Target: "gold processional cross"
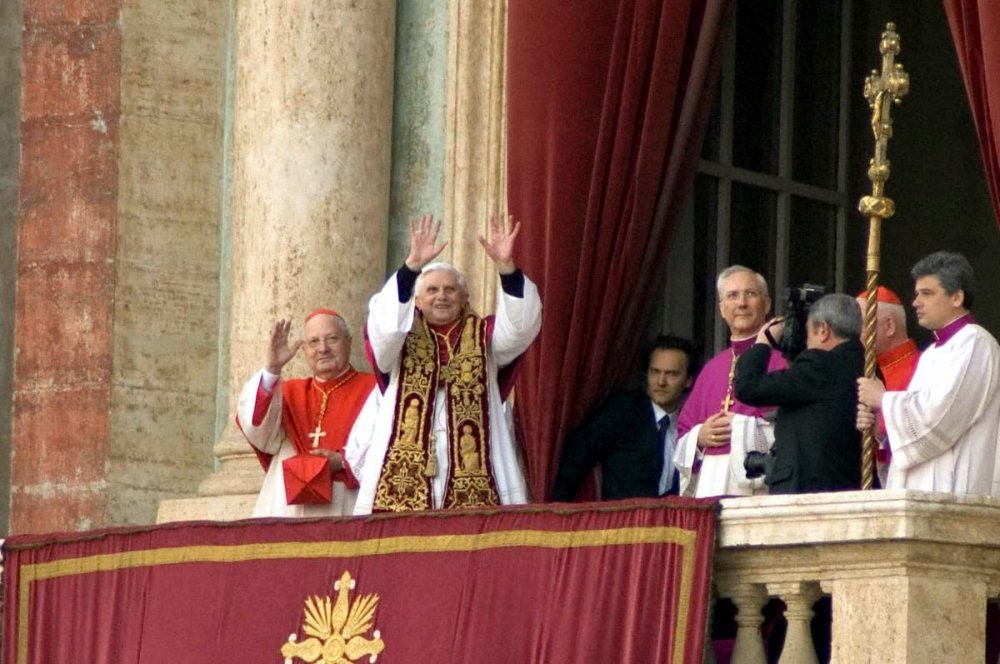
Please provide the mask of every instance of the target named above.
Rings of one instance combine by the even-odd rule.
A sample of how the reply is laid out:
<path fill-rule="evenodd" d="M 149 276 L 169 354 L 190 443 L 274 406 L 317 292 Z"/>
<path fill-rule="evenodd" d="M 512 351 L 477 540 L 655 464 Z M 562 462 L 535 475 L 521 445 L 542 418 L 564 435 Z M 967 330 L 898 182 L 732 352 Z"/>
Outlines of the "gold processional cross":
<path fill-rule="evenodd" d="M 865 79 L 864 94 L 872 110 L 871 126 L 875 142 L 874 156 L 869 161 L 868 176 L 872 184 L 872 193 L 859 201 L 859 210 L 869 221 L 869 233 L 866 264 L 866 303 L 864 317 L 865 372 L 866 378 L 875 378 L 877 362 L 875 350 L 877 294 L 880 266 L 881 223 L 895 213 L 894 201 L 884 195 L 884 185 L 890 174 L 890 163 L 886 156 L 888 139 L 892 136 L 891 104 L 899 104 L 909 90 L 909 76 L 894 58 L 900 51 L 900 39 L 893 23 L 889 22 L 881 36 L 879 46 L 882 57 L 882 71 L 873 70 Z M 872 489 L 875 470 L 876 444 L 873 429 L 864 433 L 862 444 L 862 489 Z"/>

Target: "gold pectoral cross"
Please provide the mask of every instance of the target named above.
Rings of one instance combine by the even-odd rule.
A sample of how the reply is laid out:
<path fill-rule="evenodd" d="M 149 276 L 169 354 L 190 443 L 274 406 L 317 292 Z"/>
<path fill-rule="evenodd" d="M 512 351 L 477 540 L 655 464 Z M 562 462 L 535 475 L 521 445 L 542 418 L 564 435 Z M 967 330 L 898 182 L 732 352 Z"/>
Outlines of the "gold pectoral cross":
<path fill-rule="evenodd" d="M 728 415 L 731 407 L 735 402 L 732 396 L 738 358 L 734 348 L 732 351 L 732 358 L 727 381 L 727 389 L 723 401 L 721 402 L 722 412 Z"/>
<path fill-rule="evenodd" d="M 316 430 L 306 435 L 312 439 L 312 446 L 314 449 L 319 447 L 320 438 L 326 436 L 326 432 L 322 430 L 320 423 L 317 423 Z"/>

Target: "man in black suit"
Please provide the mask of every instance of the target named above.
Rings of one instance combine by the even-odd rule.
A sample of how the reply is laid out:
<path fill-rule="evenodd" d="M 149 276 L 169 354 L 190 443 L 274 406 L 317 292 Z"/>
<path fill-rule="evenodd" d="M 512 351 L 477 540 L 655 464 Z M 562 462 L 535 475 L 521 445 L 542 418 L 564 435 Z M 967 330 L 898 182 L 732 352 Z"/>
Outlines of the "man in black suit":
<path fill-rule="evenodd" d="M 861 437 L 854 427 L 857 399 L 857 379 L 863 375 L 864 351 L 858 338 L 861 331 L 860 312 L 855 299 L 843 294 L 830 294 L 816 301 L 810 308 L 806 325 L 806 350 L 800 353 L 787 370 L 767 373 L 767 362 L 771 349 L 768 333 L 776 344 L 780 339 L 783 326 L 779 318 L 765 326 L 757 337 L 755 345 L 742 356 L 737 363 L 734 387 L 738 399 L 750 405 L 776 405 L 775 442 L 766 461 L 765 481 L 772 494 L 801 493 L 856 489 L 860 487 L 860 463 Z"/>
<path fill-rule="evenodd" d="M 677 494 L 678 484 L 672 459 L 677 419 L 683 395 L 692 384 L 696 370 L 693 345 L 689 340 L 662 334 L 654 343 L 647 357 L 645 391 L 625 391 L 612 393 L 596 408 L 591 411 L 580 426 L 567 436 L 553 494 L 554 501 L 568 501 L 573 499 L 582 481 L 598 464 L 601 468 L 601 499 L 607 500 Z"/>

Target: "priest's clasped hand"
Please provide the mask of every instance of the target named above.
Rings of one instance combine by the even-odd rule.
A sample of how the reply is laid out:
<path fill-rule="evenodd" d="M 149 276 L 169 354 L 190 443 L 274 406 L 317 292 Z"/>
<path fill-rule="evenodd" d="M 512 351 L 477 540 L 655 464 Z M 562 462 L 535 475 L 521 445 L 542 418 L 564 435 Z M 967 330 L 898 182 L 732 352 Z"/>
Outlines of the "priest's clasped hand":
<path fill-rule="evenodd" d="M 342 471 L 345 467 L 342 454 L 334 451 L 323 448 L 315 448 L 310 451 L 311 454 L 318 456 L 326 456 L 332 472 L 336 473 Z"/>
<path fill-rule="evenodd" d="M 719 412 L 707 418 L 702 425 L 697 437 L 697 445 L 699 449 L 704 449 L 710 447 L 718 447 L 729 444 L 732 430 L 731 427 L 733 419 L 733 414 L 729 413 Z"/>
<path fill-rule="evenodd" d="M 856 422 L 856 428 L 863 433 L 874 427 L 876 418 L 874 412 L 867 406 L 859 402 L 858 404 Z"/>
<path fill-rule="evenodd" d="M 872 410 L 876 410 L 881 407 L 882 398 L 886 390 L 883 383 L 879 380 L 862 377 L 858 379 L 858 397 L 859 403 L 863 404 Z"/>
<path fill-rule="evenodd" d="M 859 431 L 864 432 L 874 427 L 876 419 L 875 413 L 881 405 L 882 398 L 886 390 L 880 379 L 858 378 L 858 401 L 856 427 Z"/>

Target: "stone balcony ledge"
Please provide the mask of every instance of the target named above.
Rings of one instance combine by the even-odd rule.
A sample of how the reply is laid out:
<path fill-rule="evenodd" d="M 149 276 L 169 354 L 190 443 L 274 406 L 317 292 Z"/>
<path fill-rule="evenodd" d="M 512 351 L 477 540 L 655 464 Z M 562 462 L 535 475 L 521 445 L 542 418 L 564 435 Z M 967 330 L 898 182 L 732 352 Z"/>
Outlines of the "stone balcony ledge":
<path fill-rule="evenodd" d="M 781 662 L 808 663 L 814 661 L 808 629 L 811 603 L 824 594 L 832 596 L 833 616 L 832 661 L 837 662 L 924 662 L 965 664 L 984 661 L 986 602 L 1000 594 L 1000 498 L 894 490 L 723 499 L 713 573 L 719 595 L 732 598 L 742 614 L 733 664 L 758 664 L 765 661 L 757 633 L 759 608 L 771 597 L 779 597 L 788 604 L 789 630 Z"/>

